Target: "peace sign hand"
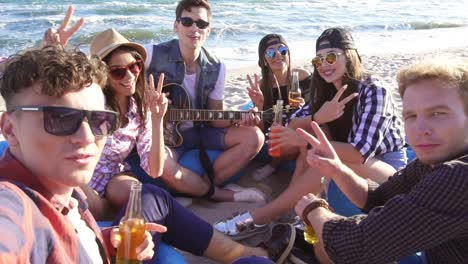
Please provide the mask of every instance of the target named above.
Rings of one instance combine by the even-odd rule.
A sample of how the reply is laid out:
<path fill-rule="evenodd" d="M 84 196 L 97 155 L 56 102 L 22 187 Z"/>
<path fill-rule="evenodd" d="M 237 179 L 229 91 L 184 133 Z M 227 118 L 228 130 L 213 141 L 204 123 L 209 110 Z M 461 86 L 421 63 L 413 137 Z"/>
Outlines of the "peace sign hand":
<path fill-rule="evenodd" d="M 154 78 L 152 74 L 149 75 L 149 82 L 148 87 L 145 91 L 145 100 L 146 104 L 150 109 L 153 118 L 158 118 L 156 119 L 162 120 L 167 110 L 168 104 L 168 100 L 166 96 L 162 91 L 164 80 L 164 73 L 161 73 L 157 85 L 157 89 L 155 89 L 154 84 Z"/>
<path fill-rule="evenodd" d="M 333 147 L 326 137 L 324 133 L 316 122 L 312 121 L 311 126 L 317 137 L 312 136 L 304 130 L 300 128 L 296 130 L 304 139 L 312 145 L 312 149 L 308 150 L 306 159 L 310 167 L 318 169 L 322 175 L 326 175 L 333 178 L 337 175 L 340 175 L 342 170 L 345 166 L 341 161 L 338 156 Z"/>
<path fill-rule="evenodd" d="M 64 19 L 61 25 L 58 29 L 54 29 L 50 28 L 45 32 L 43 40 L 43 46 L 60 44 L 65 47 L 71 37 L 81 28 L 84 23 L 84 19 L 80 18 L 70 29 L 66 29 L 70 21 L 74 11 L 74 7 L 70 6 Z"/>
<path fill-rule="evenodd" d="M 264 102 L 264 97 L 260 87 L 257 74 L 254 74 L 254 83 L 249 75 L 248 74 L 247 77 L 250 87 L 247 87 L 248 94 L 254 104 L 260 111 L 263 110 Z"/>
<path fill-rule="evenodd" d="M 342 100 L 340 102 L 340 98 L 347 88 L 347 85 L 345 85 L 341 88 L 340 88 L 334 98 L 330 101 L 325 102 L 322 106 L 314 115 L 314 120 L 320 124 L 328 123 L 337 119 L 344 114 L 345 105 L 353 99 L 358 96 L 358 93 L 351 94 Z"/>

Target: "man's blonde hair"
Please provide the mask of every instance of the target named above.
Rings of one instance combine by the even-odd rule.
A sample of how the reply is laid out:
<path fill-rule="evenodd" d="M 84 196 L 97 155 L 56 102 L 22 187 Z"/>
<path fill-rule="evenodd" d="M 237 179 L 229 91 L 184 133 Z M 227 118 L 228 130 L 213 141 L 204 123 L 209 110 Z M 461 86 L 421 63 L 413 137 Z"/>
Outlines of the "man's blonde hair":
<path fill-rule="evenodd" d="M 424 80 L 432 80 L 430 79 L 438 80 L 452 84 L 458 87 L 461 98 L 465 106 L 465 111 L 468 115 L 468 61 L 464 60 L 449 58 L 435 58 L 433 59 L 428 59 L 406 67 L 400 70 L 397 76 L 397 80 L 401 97 L 403 98 L 407 87 L 417 82 Z"/>

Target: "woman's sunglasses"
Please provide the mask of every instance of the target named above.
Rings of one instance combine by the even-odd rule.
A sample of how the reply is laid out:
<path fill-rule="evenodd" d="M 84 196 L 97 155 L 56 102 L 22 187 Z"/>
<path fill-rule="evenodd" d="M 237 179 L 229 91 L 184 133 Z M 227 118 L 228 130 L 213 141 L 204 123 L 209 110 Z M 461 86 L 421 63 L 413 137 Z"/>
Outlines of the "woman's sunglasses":
<path fill-rule="evenodd" d="M 265 52 L 266 56 L 271 59 L 275 57 L 277 51 L 283 56 L 285 56 L 288 52 L 289 50 L 287 46 L 279 46 L 278 49 L 272 48 L 268 48 Z"/>
<path fill-rule="evenodd" d="M 325 57 L 320 56 L 316 56 L 316 57 L 312 59 L 312 62 L 313 66 L 317 68 L 318 67 L 323 65 L 324 60 L 330 65 L 334 65 L 337 61 L 338 56 L 342 55 L 344 53 L 334 52 L 330 52 L 325 55 Z"/>
<path fill-rule="evenodd" d="M 181 17 L 176 20 L 176 21 L 180 23 L 184 26 L 186 27 L 190 27 L 195 23 L 198 28 L 201 29 L 205 29 L 209 26 L 209 22 L 203 21 L 205 20 L 200 19 L 196 21 L 189 17 Z"/>
<path fill-rule="evenodd" d="M 140 59 L 136 61 L 131 63 L 125 66 L 114 66 L 110 67 L 109 72 L 111 78 L 118 81 L 122 80 L 126 75 L 129 70 L 133 75 L 138 76 L 141 71 L 143 67 L 143 63 Z"/>
<path fill-rule="evenodd" d="M 118 116 L 118 112 L 103 110 L 99 111 L 95 110 L 84 110 L 60 106 L 16 106 L 11 112 L 17 111 L 30 112 L 43 112 L 43 120 L 44 130 L 48 133 L 57 136 L 67 136 L 72 135 L 78 131 L 85 117 L 86 117 L 92 132 L 97 137 L 103 137 L 112 134 L 117 128 Z"/>

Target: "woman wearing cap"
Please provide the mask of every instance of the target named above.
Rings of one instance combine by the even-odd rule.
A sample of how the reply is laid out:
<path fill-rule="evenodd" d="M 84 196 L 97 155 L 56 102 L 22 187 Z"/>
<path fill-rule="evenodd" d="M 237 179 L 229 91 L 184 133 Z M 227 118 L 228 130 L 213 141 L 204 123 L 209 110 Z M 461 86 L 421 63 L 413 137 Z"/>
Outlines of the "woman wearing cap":
<path fill-rule="evenodd" d="M 312 61 L 315 70 L 313 76 L 312 85 L 314 91 L 311 97 L 313 120 L 326 129 L 333 145 L 341 159 L 350 167 L 361 175 L 365 176 L 378 183 L 384 182 L 397 170 L 404 167 L 407 162 L 403 127 L 390 91 L 382 86 L 378 81 L 369 74 L 365 72 L 350 32 L 342 28 L 331 28 L 324 31 L 316 42 L 316 56 Z M 348 216 L 360 213 L 359 209 L 350 202 L 337 187 L 334 182 L 330 182 L 327 189 L 324 179 L 313 170 L 309 169 L 305 173 L 314 185 L 322 186 L 322 191 L 327 191 L 329 201 L 336 211 L 343 215 Z"/>
<path fill-rule="evenodd" d="M 259 81 L 255 73 L 253 81 L 250 75 L 247 76 L 250 86 L 248 89 L 249 96 L 254 104 L 260 111 L 272 108 L 278 99 L 283 100 L 284 105 L 288 105 L 294 109 L 300 108 L 294 113 L 293 117 L 298 118 L 310 115 L 310 111 L 309 104 L 304 104 L 304 97 L 307 101 L 310 97 L 310 87 L 311 75 L 309 71 L 299 68 L 292 68 L 289 48 L 284 38 L 278 34 L 268 34 L 261 39 L 258 49 L 258 65 L 260 66 L 262 79 Z M 276 170 L 279 164 L 279 160 L 275 159 L 271 162 L 253 172 L 253 176 L 255 180 L 261 180 L 267 177 Z M 292 76 L 292 72 L 297 72 L 299 79 L 299 85 L 302 92 L 302 98 L 298 101 L 289 102 L 288 92 L 291 88 Z M 291 149 L 286 136 L 284 136 L 275 140 L 282 141 L 281 148 L 283 157 L 289 157 L 297 153 L 297 149 Z M 294 131 L 294 121 L 289 120 L 291 128 L 280 127 L 281 132 L 277 134 L 286 135 L 289 130 Z M 267 151 L 267 144 L 265 144 L 260 154 L 258 155 L 261 159 L 268 160 Z M 264 120 L 263 124 L 260 124 L 264 131 L 269 131 L 269 120 Z"/>
<path fill-rule="evenodd" d="M 329 135 L 334 141 L 331 142 L 341 159 L 360 175 L 364 175 L 379 183 L 383 182 L 398 169 L 404 167 L 406 163 L 406 155 L 403 149 L 404 139 L 402 123 L 396 112 L 391 96 L 391 92 L 380 86 L 376 80 L 364 74 L 360 57 L 356 50 L 351 34 L 345 30 L 340 28 L 331 28 L 324 31 L 316 43 L 316 57 L 312 60 L 315 68 L 312 80 L 312 92 L 311 97 L 312 119 L 328 129 Z M 326 189 L 326 182 L 323 177 L 306 165 L 305 156 L 302 151 L 296 162 L 296 169 L 289 185 L 278 197 L 263 207 L 236 216 L 225 221 L 216 223 L 215 228 L 224 233 L 233 237 L 248 237 L 261 231 L 273 219 L 289 211 L 302 196 L 308 193 L 328 193 L 331 206 L 341 215 L 349 216 L 361 212 L 339 190 L 333 182 Z M 290 136 L 296 138 L 301 137 L 296 133 Z M 245 223 L 250 224 L 245 229 Z M 304 126 L 302 119 L 300 126 Z"/>

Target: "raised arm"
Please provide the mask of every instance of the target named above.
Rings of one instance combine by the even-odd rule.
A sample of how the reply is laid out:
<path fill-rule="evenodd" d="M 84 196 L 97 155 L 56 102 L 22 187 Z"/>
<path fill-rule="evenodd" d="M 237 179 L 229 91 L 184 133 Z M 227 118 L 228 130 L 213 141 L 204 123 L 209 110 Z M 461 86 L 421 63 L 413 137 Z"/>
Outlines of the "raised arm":
<path fill-rule="evenodd" d="M 160 74 L 157 87 L 155 90 L 153 75 L 150 74 L 148 88 L 145 93 L 145 101 L 146 99 L 151 112 L 151 125 L 152 123 L 151 132 L 151 142 L 152 140 L 148 163 L 150 168 L 150 175 L 153 177 L 159 177 L 163 173 L 165 151 L 164 150 L 163 123 L 164 115 L 166 114 L 168 102 L 166 96 L 162 91 L 164 80 L 164 73 Z"/>
<path fill-rule="evenodd" d="M 458 243 L 466 238 L 466 230 L 468 230 L 468 223 L 466 219 L 468 204 L 466 191 L 468 187 L 466 179 L 467 170 L 465 164 L 457 164 L 453 163 L 438 167 L 424 174 L 417 173 L 422 177 L 409 192 L 396 195 L 388 200 L 383 206 L 372 209 L 367 216 L 359 215 L 347 218 L 341 217 L 328 211 L 324 207 L 313 210 L 306 216 L 319 236 L 319 240 L 323 241 L 324 248 L 327 256 L 337 263 L 386 263 L 397 260 L 421 250 L 433 250 L 437 248 L 451 249 L 460 252 Z M 301 200 L 303 207 L 307 200 L 312 200 L 316 197 L 305 197 Z M 296 211 L 301 208 L 296 207 Z"/>
<path fill-rule="evenodd" d="M 55 45 L 59 44 L 63 46 L 66 46 L 68 42 L 75 33 L 81 28 L 84 23 L 84 18 L 80 18 L 75 24 L 68 29 L 67 28 L 69 24 L 74 12 L 74 6 L 69 6 L 67 13 L 60 27 L 57 29 L 50 28 L 45 32 L 42 44 L 43 46 L 50 45 Z"/>
<path fill-rule="evenodd" d="M 350 168 L 343 164 L 332 146 L 319 126 L 316 122 L 312 122 L 311 125 L 314 132 L 317 137 L 315 137 L 308 133 L 304 130 L 299 128 L 297 131 L 304 139 L 312 145 L 312 149 L 308 151 L 306 160 L 310 166 L 319 170 L 322 175 L 326 175 L 331 177 L 350 200 L 356 205 L 362 208 L 366 203 L 367 199 L 368 187 L 367 181 L 353 172 Z"/>

